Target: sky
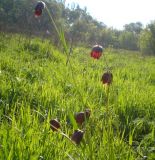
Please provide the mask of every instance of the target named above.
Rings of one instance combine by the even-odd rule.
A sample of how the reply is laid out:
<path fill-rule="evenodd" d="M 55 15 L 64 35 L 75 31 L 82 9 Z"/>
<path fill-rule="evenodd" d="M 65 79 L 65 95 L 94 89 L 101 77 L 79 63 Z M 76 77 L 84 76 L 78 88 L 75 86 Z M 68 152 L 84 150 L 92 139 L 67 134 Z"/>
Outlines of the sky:
<path fill-rule="evenodd" d="M 127 24 L 134 22 L 141 22 L 144 26 L 144 27 L 148 24 L 153 20 L 155 20 L 155 0 L 66 0 L 66 4 L 70 4 L 72 3 L 79 4 L 81 8 L 87 7 L 87 11 L 92 17 L 105 24 L 109 27 L 112 27 L 118 29 L 123 29 L 123 27 L 126 23 Z"/>

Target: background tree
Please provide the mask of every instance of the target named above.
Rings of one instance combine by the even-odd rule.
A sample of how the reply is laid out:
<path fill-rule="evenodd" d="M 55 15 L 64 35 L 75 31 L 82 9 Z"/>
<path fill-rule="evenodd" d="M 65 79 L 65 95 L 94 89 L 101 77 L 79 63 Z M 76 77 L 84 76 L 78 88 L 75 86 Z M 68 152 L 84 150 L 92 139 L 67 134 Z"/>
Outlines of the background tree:
<path fill-rule="evenodd" d="M 141 22 L 135 22 L 137 23 L 133 23 L 125 24 L 124 26 L 124 30 L 130 32 L 132 32 L 138 34 L 142 31 L 143 26 Z"/>
<path fill-rule="evenodd" d="M 131 50 L 138 50 L 138 37 L 133 32 L 127 31 L 125 31 L 121 33 L 119 37 L 120 47 L 121 48 Z"/>
<path fill-rule="evenodd" d="M 139 41 L 140 49 L 141 50 L 143 54 L 150 55 L 155 55 L 155 21 L 151 23 L 146 27 L 146 29 L 141 32 Z"/>
<path fill-rule="evenodd" d="M 142 23 L 138 22 L 134 23 L 125 24 L 123 30 L 119 30 L 107 27 L 103 22 L 100 22 L 95 19 L 87 12 L 87 8 L 82 9 L 79 5 L 73 4 L 70 6 L 65 6 L 65 0 L 46 0 L 46 3 L 58 27 L 64 30 L 67 41 L 71 41 L 72 39 L 74 45 L 78 45 L 91 46 L 97 43 L 101 44 L 105 47 L 112 46 L 115 48 L 118 48 L 132 50 L 138 50 L 140 49 L 143 53 L 148 54 L 155 54 L 155 22 L 150 23 L 144 30 Z M 55 31 L 54 26 L 51 25 L 49 17 L 46 11 L 44 11 L 42 16 L 38 18 L 34 18 L 34 8 L 37 2 L 36 0 L 0 0 L 0 31 L 21 33 L 24 34 L 39 36 L 49 38 L 57 45 L 59 45 L 59 41 L 57 35 Z"/>

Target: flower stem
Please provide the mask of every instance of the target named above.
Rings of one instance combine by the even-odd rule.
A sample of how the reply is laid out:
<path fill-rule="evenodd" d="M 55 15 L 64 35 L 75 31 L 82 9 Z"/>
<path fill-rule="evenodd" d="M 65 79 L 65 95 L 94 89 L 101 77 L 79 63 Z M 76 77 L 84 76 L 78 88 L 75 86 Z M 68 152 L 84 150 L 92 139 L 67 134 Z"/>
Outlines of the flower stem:
<path fill-rule="evenodd" d="M 51 22 L 51 23 L 54 27 L 58 35 L 59 39 L 62 44 L 66 55 L 68 55 L 68 47 L 65 39 L 64 32 L 61 30 L 59 30 L 50 12 L 47 6 L 46 5 L 46 10 L 50 18 Z"/>

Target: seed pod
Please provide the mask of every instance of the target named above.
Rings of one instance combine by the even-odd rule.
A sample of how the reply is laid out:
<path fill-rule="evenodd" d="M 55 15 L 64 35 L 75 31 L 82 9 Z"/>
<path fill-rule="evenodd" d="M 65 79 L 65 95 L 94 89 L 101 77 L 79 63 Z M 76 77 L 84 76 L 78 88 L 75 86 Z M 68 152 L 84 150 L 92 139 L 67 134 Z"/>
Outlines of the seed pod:
<path fill-rule="evenodd" d="M 101 56 L 103 51 L 103 47 L 100 45 L 96 45 L 94 46 L 93 47 L 91 53 L 91 57 L 93 57 L 95 59 L 99 59 Z"/>
<path fill-rule="evenodd" d="M 53 131 L 59 131 L 57 130 L 61 127 L 60 124 L 57 119 L 53 119 L 51 120 L 50 121 L 50 126 Z"/>
<path fill-rule="evenodd" d="M 79 130 L 75 130 L 71 138 L 71 140 L 75 142 L 77 145 L 80 144 L 81 141 L 83 137 L 84 133 L 83 131 Z"/>
<path fill-rule="evenodd" d="M 110 72 L 105 72 L 102 76 L 101 80 L 103 84 L 111 85 L 110 84 L 112 83 L 113 77 L 112 73 Z"/>

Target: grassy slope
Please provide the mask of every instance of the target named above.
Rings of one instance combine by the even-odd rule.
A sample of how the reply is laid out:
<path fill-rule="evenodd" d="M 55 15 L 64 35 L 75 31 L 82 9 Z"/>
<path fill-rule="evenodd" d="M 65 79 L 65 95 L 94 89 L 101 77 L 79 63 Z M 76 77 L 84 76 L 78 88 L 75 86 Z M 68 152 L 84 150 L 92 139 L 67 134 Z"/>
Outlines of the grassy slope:
<path fill-rule="evenodd" d="M 54 160 L 63 159 L 96 159 L 113 160 L 117 159 L 122 160 L 128 159 L 132 160 L 139 159 L 143 156 L 147 155 L 149 160 L 155 158 L 154 150 L 155 138 L 154 134 L 155 122 L 155 58 L 149 57 L 142 57 L 135 53 L 113 53 L 107 50 L 100 60 L 94 60 L 89 57 L 89 50 L 79 48 L 74 50 L 71 59 L 72 68 L 70 65 L 66 66 L 66 59 L 65 55 L 61 53 L 47 41 L 42 42 L 40 39 L 27 39 L 21 36 L 0 34 L 0 39 L 0 159 L 50 159 Z M 69 140 L 59 133 L 53 133 L 50 129 L 49 120 L 57 117 L 61 122 L 62 130 L 67 136 L 71 135 L 77 126 L 69 122 L 69 115 L 74 115 L 74 113 L 85 110 L 84 109 L 89 107 L 92 111 L 90 119 L 80 128 L 85 130 L 84 138 L 80 146 L 76 146 Z M 105 89 L 100 80 L 106 66 L 106 62 L 112 71 L 114 78 L 112 86 L 110 87 L 109 108 L 108 114 L 105 108 L 106 94 Z"/>

